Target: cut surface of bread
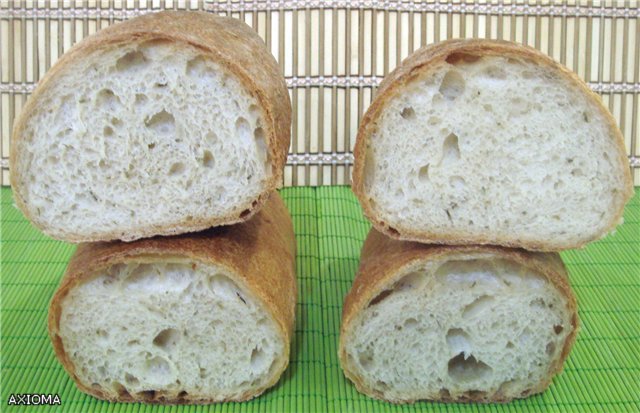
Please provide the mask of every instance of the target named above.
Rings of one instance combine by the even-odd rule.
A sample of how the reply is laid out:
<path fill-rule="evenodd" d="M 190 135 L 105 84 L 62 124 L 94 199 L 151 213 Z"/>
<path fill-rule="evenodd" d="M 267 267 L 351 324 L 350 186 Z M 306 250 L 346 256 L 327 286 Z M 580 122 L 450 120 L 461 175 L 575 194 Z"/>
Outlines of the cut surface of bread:
<path fill-rule="evenodd" d="M 346 299 L 340 342 L 340 360 L 346 376 L 354 382 L 359 391 L 376 398 L 402 403 L 419 400 L 501 402 L 523 397 L 543 391 L 560 370 L 574 340 L 577 328 L 577 317 L 575 300 L 566 281 L 566 273 L 557 254 L 535 257 L 526 252 L 477 247 L 439 247 L 384 240 L 408 245 L 415 250 L 394 256 L 381 252 L 389 266 L 378 271 L 372 267 L 362 267 L 357 280 Z"/>
<path fill-rule="evenodd" d="M 622 211 L 632 192 L 630 171 L 622 136 L 612 116 L 593 92 L 573 73 L 536 50 L 513 43 L 483 40 L 454 40 L 426 47 L 414 53 L 386 78 L 360 126 L 356 145 L 353 185 L 367 216 L 379 230 L 399 239 L 452 244 L 494 244 L 549 251 L 578 247 L 607 234 L 622 220 Z"/>
<path fill-rule="evenodd" d="M 280 370 L 288 345 L 279 334 L 277 324 L 251 293 L 240 288 L 226 269 L 214 265 L 168 260 L 161 263 L 130 262 L 113 266 L 70 291 L 62 303 L 59 334 L 63 339 L 65 349 L 75 366 L 77 379 L 114 399 L 127 394 L 134 395 L 152 391 L 169 398 L 204 399 L 213 394 L 217 400 L 240 399 L 246 394 L 269 384 L 276 370 Z"/>
<path fill-rule="evenodd" d="M 40 83 L 17 122 L 14 132 L 11 172 L 17 204 L 34 223 L 52 237 L 74 242 L 119 239 L 128 241 L 147 236 L 173 234 L 242 221 L 259 209 L 268 193 L 280 183 L 289 140 L 290 105 L 285 83 L 275 61 L 255 32 L 239 20 L 192 12 L 164 12 L 145 16 L 112 26 L 84 40 L 63 56 Z"/>
<path fill-rule="evenodd" d="M 159 403 L 206 403 L 246 400 L 255 397 L 276 383 L 288 364 L 290 340 L 293 332 L 296 291 L 294 264 L 295 251 L 291 222 L 277 193 L 253 219 L 245 223 L 188 235 L 140 240 L 129 243 L 115 242 L 80 245 L 52 302 L 49 315 L 49 330 L 57 356 L 81 390 L 102 399 L 127 402 L 136 401 Z"/>

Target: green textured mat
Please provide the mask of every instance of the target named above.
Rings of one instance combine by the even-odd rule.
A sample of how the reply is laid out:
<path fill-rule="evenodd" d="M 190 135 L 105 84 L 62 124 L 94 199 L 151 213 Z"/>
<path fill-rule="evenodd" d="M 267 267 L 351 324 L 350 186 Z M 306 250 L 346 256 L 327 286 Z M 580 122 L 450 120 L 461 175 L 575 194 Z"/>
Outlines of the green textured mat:
<path fill-rule="evenodd" d="M 361 245 L 369 228 L 351 191 L 346 187 L 298 188 L 285 188 L 282 193 L 292 215 L 298 243 L 297 268 L 300 295 L 297 310 L 297 325 L 290 366 L 276 387 L 254 401 L 207 406 L 147 406 L 139 404 L 111 404 L 96 400 L 79 392 L 55 359 L 46 331 L 47 307 L 74 247 L 45 237 L 30 225 L 12 204 L 11 189 L 2 188 L 1 264 L 1 358 L 0 411 L 18 411 L 26 408 L 7 405 L 9 395 L 19 393 L 54 393 L 60 396 L 63 405 L 56 410 L 68 412 L 94 411 L 159 412 L 248 412 L 293 411 L 298 412 L 333 411 L 534 412 L 572 411 L 579 412 L 639 412 L 640 406 L 640 195 L 638 191 L 626 210 L 624 223 L 615 234 L 582 250 L 563 253 L 579 303 L 582 330 L 564 371 L 544 394 L 503 405 L 451 405 L 423 402 L 412 405 L 397 406 L 371 400 L 359 394 L 341 373 L 336 354 L 342 302 L 355 274 Z M 49 408 L 31 406 L 29 410 L 44 412 Z"/>

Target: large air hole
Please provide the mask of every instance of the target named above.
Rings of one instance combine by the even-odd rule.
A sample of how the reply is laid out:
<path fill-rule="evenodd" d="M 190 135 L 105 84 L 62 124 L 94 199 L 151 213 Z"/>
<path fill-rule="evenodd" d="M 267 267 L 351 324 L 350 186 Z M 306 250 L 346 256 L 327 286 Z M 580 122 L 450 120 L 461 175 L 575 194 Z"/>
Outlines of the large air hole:
<path fill-rule="evenodd" d="M 181 335 L 179 331 L 173 328 L 163 329 L 160 333 L 159 332 L 153 340 L 154 345 L 163 349 L 166 351 L 171 351 L 175 348 L 181 337 Z"/>
<path fill-rule="evenodd" d="M 478 61 L 480 58 L 480 56 L 470 54 L 461 52 L 454 52 L 447 56 L 446 62 L 452 65 L 455 65 L 467 63 L 472 63 Z"/>
<path fill-rule="evenodd" d="M 151 264 L 139 264 L 136 268 L 132 270 L 127 278 L 123 281 L 124 287 L 131 289 L 145 289 L 154 285 L 154 282 L 157 277 L 157 273 Z"/>
<path fill-rule="evenodd" d="M 150 402 L 151 401 L 155 399 L 156 395 L 156 391 L 154 390 L 145 390 L 140 392 L 139 393 L 138 391 L 137 396 L 140 397 L 146 401 Z"/>
<path fill-rule="evenodd" d="M 119 97 L 110 89 L 103 89 L 98 92 L 96 100 L 97 105 L 101 107 L 102 109 L 106 109 L 112 112 L 115 111 L 120 104 L 121 103 Z"/>
<path fill-rule="evenodd" d="M 459 146 L 458 137 L 455 133 L 450 133 L 445 139 L 443 143 L 442 156 L 441 165 L 446 165 L 456 161 L 460 159 L 460 151 Z"/>
<path fill-rule="evenodd" d="M 141 94 L 139 93 L 135 95 L 135 99 L 134 104 L 139 105 L 143 105 L 148 101 L 148 97 L 145 94 Z"/>
<path fill-rule="evenodd" d="M 243 117 L 238 117 L 235 123 L 236 134 L 239 140 L 245 144 L 250 146 L 252 134 L 251 127 L 248 121 Z"/>
<path fill-rule="evenodd" d="M 369 306 L 377 305 L 389 297 L 395 292 L 414 289 L 418 289 L 426 282 L 426 278 L 422 272 L 413 272 L 406 275 L 399 280 L 390 288 L 382 291 L 375 297 L 370 301 Z"/>
<path fill-rule="evenodd" d="M 500 278 L 496 276 L 495 266 L 491 261 L 478 259 L 479 260 L 454 260 L 446 262 L 439 267 L 435 274 L 436 277 L 446 277 L 448 282 L 453 282 L 470 284 L 470 288 L 477 285 L 485 286 L 493 288 L 498 288 L 502 284 Z"/>
<path fill-rule="evenodd" d="M 370 370 L 373 364 L 373 350 L 369 349 L 366 350 L 358 353 L 358 361 L 361 367 L 366 370 Z"/>
<path fill-rule="evenodd" d="M 210 150 L 205 150 L 203 154 L 203 156 L 202 163 L 204 167 L 209 168 L 213 168 L 215 164 L 215 162 L 212 154 Z"/>
<path fill-rule="evenodd" d="M 265 136 L 263 128 L 259 127 L 255 129 L 254 130 L 254 137 L 257 141 L 261 141 L 263 142 L 261 146 L 266 148 L 266 146 L 264 143 Z"/>
<path fill-rule="evenodd" d="M 210 291 L 215 295 L 219 297 L 223 298 L 227 300 L 238 300 L 237 292 L 239 291 L 237 285 L 226 276 L 221 274 L 217 274 L 210 277 L 208 284 Z"/>
<path fill-rule="evenodd" d="M 163 110 L 146 119 L 145 120 L 145 126 L 157 134 L 168 135 L 175 135 L 175 120 L 174 116 L 170 113 L 164 110 Z"/>
<path fill-rule="evenodd" d="M 404 276 L 397 282 L 395 286 L 395 290 L 418 289 L 426 282 L 426 277 L 424 273 L 416 271 L 408 274 Z"/>
<path fill-rule="evenodd" d="M 115 392 L 121 397 L 126 399 L 130 399 L 131 395 L 127 388 L 123 386 L 120 382 L 116 381 L 112 383 L 112 387 Z"/>
<path fill-rule="evenodd" d="M 470 391 L 466 391 L 462 394 L 462 398 L 468 400 L 472 402 L 479 400 L 486 399 L 487 395 L 487 391 L 473 390 L 468 390 Z"/>
<path fill-rule="evenodd" d="M 528 269 L 524 269 L 520 268 L 520 273 L 519 275 L 526 286 L 531 289 L 536 289 L 543 288 L 547 283 L 547 279 L 542 275 L 536 272 L 534 272 Z M 515 270 L 512 272 L 517 273 Z"/>
<path fill-rule="evenodd" d="M 160 38 L 153 39 L 148 40 L 140 44 L 139 49 L 147 56 L 152 60 L 157 60 L 175 52 L 173 48 L 175 43 L 172 40 Z"/>
<path fill-rule="evenodd" d="M 449 100 L 453 100 L 457 98 L 463 94 L 465 89 L 465 82 L 462 76 L 458 71 L 454 70 L 449 70 L 445 75 L 440 86 L 439 90 L 442 95 L 445 98 Z"/>
<path fill-rule="evenodd" d="M 267 356 L 265 352 L 262 348 L 256 347 L 251 351 L 250 362 L 251 366 L 254 371 L 259 370 L 263 370 L 266 364 L 267 360 Z"/>
<path fill-rule="evenodd" d="M 180 162 L 175 162 L 177 163 L 172 164 L 169 170 L 169 174 L 170 176 L 174 176 L 182 174 L 185 170 L 185 166 L 184 164 Z"/>
<path fill-rule="evenodd" d="M 218 142 L 218 138 L 214 131 L 209 131 L 205 136 L 205 138 L 206 142 L 210 144 L 214 144 Z"/>
<path fill-rule="evenodd" d="M 432 104 L 434 107 L 434 108 L 439 106 L 443 103 L 445 99 L 441 93 L 435 93 L 432 97 Z"/>
<path fill-rule="evenodd" d="M 187 62 L 186 69 L 186 74 L 189 76 L 197 76 L 203 73 L 207 67 L 205 60 L 201 55 L 197 57 L 192 59 Z"/>
<path fill-rule="evenodd" d="M 471 340 L 469 335 L 462 329 L 458 328 L 448 329 L 446 336 L 446 340 L 449 347 L 451 351 L 451 353 L 456 354 L 462 353 L 466 354 L 470 354 L 472 350 Z"/>
<path fill-rule="evenodd" d="M 260 158 L 265 164 L 269 165 L 269 154 L 267 144 L 266 142 L 264 129 L 260 127 L 254 129 L 254 137 L 257 151 Z"/>
<path fill-rule="evenodd" d="M 145 366 L 147 373 L 151 375 L 155 376 L 156 380 L 161 381 L 165 381 L 167 377 L 172 374 L 170 365 L 168 361 L 160 356 L 156 356 L 146 361 Z"/>
<path fill-rule="evenodd" d="M 401 112 L 401 117 L 406 120 L 410 120 L 415 119 L 416 116 L 415 111 L 412 107 L 405 107 Z"/>
<path fill-rule="evenodd" d="M 378 304 L 387 298 L 393 293 L 393 289 L 389 289 L 391 290 L 385 290 L 380 293 L 370 301 L 369 306 L 377 305 Z"/>
<path fill-rule="evenodd" d="M 554 342 L 549 342 L 546 347 L 545 351 L 548 356 L 552 356 L 555 352 L 556 347 Z"/>
<path fill-rule="evenodd" d="M 520 383 L 520 381 L 515 379 L 511 379 L 501 384 L 496 393 L 500 395 L 508 395 L 513 394 L 514 390 L 514 388 L 518 386 Z"/>
<path fill-rule="evenodd" d="M 146 61 L 145 57 L 143 53 L 139 51 L 132 51 L 127 53 L 116 61 L 116 69 L 119 71 L 134 71 L 143 67 L 146 65 Z"/>
<path fill-rule="evenodd" d="M 376 383 L 376 387 L 382 390 L 383 391 L 388 391 L 390 387 L 389 384 L 382 380 L 377 380 Z"/>
<path fill-rule="evenodd" d="M 375 161 L 375 157 L 373 148 L 371 146 L 367 146 L 365 153 L 364 178 L 365 186 L 369 189 L 375 181 L 375 167 L 376 169 Z"/>
<path fill-rule="evenodd" d="M 419 181 L 425 183 L 429 181 L 429 164 L 426 164 L 419 169 L 418 174 Z"/>
<path fill-rule="evenodd" d="M 487 295 L 482 295 L 466 306 L 465 307 L 462 314 L 462 318 L 473 318 L 484 312 L 493 306 L 495 301 L 494 297 Z"/>
<path fill-rule="evenodd" d="M 114 132 L 112 128 L 108 126 L 103 129 L 103 133 L 104 137 L 110 137 L 112 136 Z"/>
<path fill-rule="evenodd" d="M 494 79 L 501 79 L 499 80 L 506 79 L 506 76 L 507 78 L 506 72 L 502 67 L 496 66 L 491 65 L 491 66 L 486 67 L 483 72 L 488 77 Z"/>
<path fill-rule="evenodd" d="M 260 113 L 260 108 L 256 105 L 255 104 L 251 104 L 249 107 L 249 112 L 253 118 L 259 118 L 261 111 Z"/>
<path fill-rule="evenodd" d="M 473 355 L 471 355 L 465 359 L 465 354 L 461 352 L 448 362 L 448 373 L 451 378 L 457 381 L 467 382 L 472 381 L 480 380 L 491 374 L 492 368 L 481 361 L 476 359 Z"/>
<path fill-rule="evenodd" d="M 125 382 L 130 386 L 134 386 L 139 385 L 139 379 L 136 377 L 128 373 L 125 373 Z"/>

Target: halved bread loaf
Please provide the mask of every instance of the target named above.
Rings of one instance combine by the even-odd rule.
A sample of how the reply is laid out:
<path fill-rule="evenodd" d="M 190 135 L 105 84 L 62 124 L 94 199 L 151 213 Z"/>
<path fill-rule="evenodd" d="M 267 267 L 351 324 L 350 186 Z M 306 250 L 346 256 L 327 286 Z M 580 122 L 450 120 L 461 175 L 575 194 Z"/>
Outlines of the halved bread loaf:
<path fill-rule="evenodd" d="M 424 242 L 454 244 L 494 244 L 546 251 L 579 247 L 610 232 L 621 222 L 624 205 L 632 195 L 631 175 L 622 136 L 612 116 L 593 92 L 573 73 L 537 50 L 510 42 L 482 40 L 452 40 L 419 49 L 386 77 L 361 124 L 356 142 L 353 187 L 366 215 L 377 229 L 394 238 Z"/>
<path fill-rule="evenodd" d="M 536 253 L 492 247 L 470 246 L 438 246 L 393 240 L 372 229 L 363 248 L 359 272 L 344 304 L 340 339 L 339 358 L 346 376 L 355 383 L 358 390 L 372 397 L 398 403 L 413 402 L 417 400 L 503 402 L 541 392 L 549 385 L 554 375 L 560 372 L 574 342 L 578 328 L 576 301 L 568 282 L 566 270 L 557 253 Z"/>
<path fill-rule="evenodd" d="M 128 243 L 120 242 L 85 244 L 79 246 L 51 303 L 49 315 L 49 331 L 56 355 L 81 390 L 98 398 L 123 402 L 138 401 L 157 403 L 203 403 L 246 400 L 257 396 L 276 383 L 288 364 L 290 342 L 293 334 L 296 297 L 295 262 L 295 242 L 291 220 L 279 195 L 274 193 L 260 212 L 250 221 L 230 227 L 219 227 L 204 232 L 171 237 L 146 239 Z"/>
<path fill-rule="evenodd" d="M 127 241 L 149 236 L 178 234 L 246 220 L 261 207 L 269 193 L 280 184 L 290 136 L 291 106 L 285 82 L 277 63 L 257 34 L 240 20 L 197 12 L 162 12 L 142 16 L 107 28 L 77 44 L 60 59 L 41 81 L 19 116 L 14 127 L 10 168 L 14 198 L 18 206 L 36 226 L 54 238 L 74 242 L 121 239 Z"/>

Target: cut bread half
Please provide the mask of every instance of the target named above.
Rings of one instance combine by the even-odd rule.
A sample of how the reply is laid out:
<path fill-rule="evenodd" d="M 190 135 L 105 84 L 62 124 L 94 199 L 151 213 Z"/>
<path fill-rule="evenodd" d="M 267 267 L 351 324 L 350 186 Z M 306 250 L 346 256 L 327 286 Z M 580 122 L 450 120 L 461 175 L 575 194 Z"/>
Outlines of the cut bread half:
<path fill-rule="evenodd" d="M 375 398 L 400 403 L 422 400 L 447 401 L 504 402 L 544 391 L 562 367 L 575 340 L 578 328 L 576 301 L 568 282 L 565 267 L 557 253 L 537 253 L 493 247 L 471 246 L 438 246 L 393 240 L 372 229 L 364 245 L 358 275 L 345 300 L 340 337 L 339 357 L 343 370 L 359 391 Z"/>
<path fill-rule="evenodd" d="M 483 40 L 452 40 L 422 48 L 410 56 L 384 80 L 374 101 L 361 122 L 356 143 L 353 188 L 367 216 L 376 228 L 394 238 L 431 243 L 460 244 L 493 244 L 545 251 L 554 251 L 582 246 L 609 233 L 622 221 L 623 207 L 632 195 L 631 177 L 623 139 L 614 119 L 597 96 L 573 73 L 537 50 L 510 42 Z"/>
<path fill-rule="evenodd" d="M 147 239 L 128 243 L 117 242 L 80 244 L 52 301 L 49 314 L 49 331 L 57 357 L 81 390 L 100 399 L 125 402 L 174 403 L 194 404 L 246 400 L 257 396 L 276 383 L 288 364 L 297 291 L 294 271 L 295 245 L 292 224 L 282 200 L 275 193 L 260 212 L 250 221 L 230 227 L 213 228 L 205 232 L 171 237 Z"/>
<path fill-rule="evenodd" d="M 109 27 L 83 40 L 62 56 L 41 81 L 19 116 L 14 127 L 10 168 L 15 202 L 36 227 L 55 238 L 75 242 L 121 239 L 127 241 L 149 236 L 178 234 L 246 220 L 260 208 L 269 193 L 280 184 L 289 143 L 291 108 L 285 81 L 275 60 L 256 33 L 240 20 L 197 12 L 162 12 L 142 16 Z"/>

